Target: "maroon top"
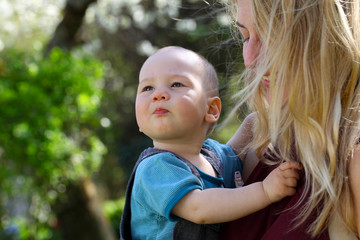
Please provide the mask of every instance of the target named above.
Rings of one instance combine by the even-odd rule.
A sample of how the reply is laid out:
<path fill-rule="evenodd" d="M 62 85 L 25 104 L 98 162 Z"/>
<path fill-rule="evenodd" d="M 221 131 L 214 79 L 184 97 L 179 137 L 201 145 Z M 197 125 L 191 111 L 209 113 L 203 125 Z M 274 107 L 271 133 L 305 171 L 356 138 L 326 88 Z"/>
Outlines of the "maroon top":
<path fill-rule="evenodd" d="M 224 224 L 220 239 L 227 240 L 233 240 L 237 239 L 246 240 L 305 240 L 313 239 L 320 240 L 330 240 L 327 228 L 321 235 L 313 238 L 306 231 L 316 215 L 314 214 L 301 225 L 294 229 L 295 222 L 294 221 L 295 217 L 299 214 L 300 207 L 293 209 L 290 208 L 296 204 L 300 198 L 304 190 L 304 174 L 301 170 L 296 194 L 291 197 L 287 197 L 278 202 L 274 203 L 263 209 L 257 212 L 237 220 Z M 277 166 L 267 166 L 260 161 L 247 180 L 245 185 L 264 180 L 264 178 Z M 291 210 L 284 211 L 289 208 Z"/>

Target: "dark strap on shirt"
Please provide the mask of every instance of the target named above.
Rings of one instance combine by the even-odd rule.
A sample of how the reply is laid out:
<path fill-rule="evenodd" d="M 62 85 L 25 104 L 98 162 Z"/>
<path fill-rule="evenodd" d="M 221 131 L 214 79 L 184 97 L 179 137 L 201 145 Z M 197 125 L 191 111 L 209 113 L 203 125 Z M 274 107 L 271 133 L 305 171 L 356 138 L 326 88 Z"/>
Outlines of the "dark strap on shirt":
<path fill-rule="evenodd" d="M 169 152 L 169 151 L 153 148 L 148 148 L 143 151 L 136 162 L 128 182 L 125 198 L 125 203 L 122 215 L 120 226 L 120 240 L 132 240 L 131 231 L 131 205 L 130 207 L 132 189 L 134 181 L 135 175 L 136 170 L 139 164 L 146 158 L 156 154 L 165 152 Z M 219 156 L 213 149 L 209 147 L 204 145 L 201 150 L 201 153 L 206 159 L 213 167 L 216 171 L 219 177 L 223 175 L 223 165 L 221 160 Z M 193 174 L 199 178 L 202 183 L 203 183 L 198 170 L 191 162 L 174 153 L 173 154 L 187 165 L 190 169 Z"/>
<path fill-rule="evenodd" d="M 183 219 L 180 219 L 176 224 L 173 231 L 173 240 L 219 240 L 220 233 L 222 225 L 223 224 L 196 224 L 187 220 Z"/>

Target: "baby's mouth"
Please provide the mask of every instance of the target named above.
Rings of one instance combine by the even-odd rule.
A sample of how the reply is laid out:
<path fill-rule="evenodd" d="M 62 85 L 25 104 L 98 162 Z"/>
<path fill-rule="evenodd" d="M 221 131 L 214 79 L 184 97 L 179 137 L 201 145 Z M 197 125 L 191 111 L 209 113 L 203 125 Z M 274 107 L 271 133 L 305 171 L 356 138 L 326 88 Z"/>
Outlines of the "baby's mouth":
<path fill-rule="evenodd" d="M 162 115 L 168 113 L 169 111 L 165 109 L 161 108 L 157 108 L 156 110 L 155 108 L 154 114 Z"/>

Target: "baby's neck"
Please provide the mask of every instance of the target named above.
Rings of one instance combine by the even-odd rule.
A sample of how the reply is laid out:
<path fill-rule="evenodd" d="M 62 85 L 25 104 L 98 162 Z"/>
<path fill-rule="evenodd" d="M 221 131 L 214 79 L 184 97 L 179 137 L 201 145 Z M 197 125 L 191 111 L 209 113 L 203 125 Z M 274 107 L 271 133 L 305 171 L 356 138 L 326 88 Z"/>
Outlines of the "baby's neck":
<path fill-rule="evenodd" d="M 210 175 L 215 177 L 217 176 L 215 171 L 211 165 L 204 157 L 200 152 L 203 144 L 187 143 L 168 143 L 170 142 L 164 143 L 154 142 L 154 147 L 160 149 L 172 152 L 184 158 L 189 161 L 199 169 L 204 172 Z"/>
<path fill-rule="evenodd" d="M 202 147 L 202 143 L 197 143 L 197 144 L 193 142 L 189 143 L 185 142 L 181 143 L 182 142 L 168 142 L 170 141 L 164 142 L 157 142 L 153 142 L 155 148 L 156 148 L 172 152 L 190 161 L 191 162 L 194 160 L 198 159 L 200 156 L 200 152 Z"/>

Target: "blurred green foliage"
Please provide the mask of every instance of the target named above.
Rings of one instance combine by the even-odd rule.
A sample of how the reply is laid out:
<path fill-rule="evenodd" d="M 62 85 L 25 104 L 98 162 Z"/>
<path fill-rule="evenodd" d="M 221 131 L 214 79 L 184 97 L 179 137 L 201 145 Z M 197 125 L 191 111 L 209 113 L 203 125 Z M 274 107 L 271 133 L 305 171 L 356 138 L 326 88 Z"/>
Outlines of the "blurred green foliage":
<path fill-rule="evenodd" d="M 221 118 L 219 122 L 223 121 L 233 106 L 230 100 L 231 96 L 229 78 L 239 69 L 241 53 L 241 49 L 232 38 L 229 26 L 232 22 L 228 18 L 220 1 L 185 0 L 163 1 L 142 0 L 138 1 L 123 1 L 115 2 L 97 1 L 98 11 L 96 24 L 90 21 L 85 24 L 83 29 L 87 29 L 86 40 L 86 48 L 94 52 L 106 65 L 105 88 L 106 94 L 102 100 L 100 113 L 109 120 L 111 124 L 98 130 L 97 132 L 108 148 L 104 163 L 95 178 L 96 183 L 103 187 L 105 199 L 118 199 L 124 195 L 128 178 L 137 159 L 143 149 L 152 145 L 152 141 L 138 130 L 134 113 L 135 97 L 138 81 L 138 74 L 142 64 L 152 52 L 164 46 L 173 45 L 182 46 L 200 53 L 212 63 L 217 71 L 220 83 L 220 94 L 223 101 Z M 222 134 L 221 141 L 226 141 L 229 137 Z M 219 135 L 215 132 L 214 139 Z"/>
<path fill-rule="evenodd" d="M 0 186 L 0 216 L 0 231 L 14 225 L 18 228 L 20 239 L 49 239 L 49 230 L 42 229 L 41 223 L 47 225 L 51 222 L 51 204 L 64 189 L 66 182 L 90 176 L 97 170 L 107 149 L 92 129 L 100 124 L 97 114 L 103 92 L 103 68 L 102 63 L 92 57 L 80 54 L 65 53 L 58 49 L 54 49 L 49 57 L 45 57 L 39 52 L 22 52 L 10 50 L 3 52 L 0 59 Z M 30 204 L 23 214 L 27 215 L 26 221 L 34 221 L 40 224 L 31 224 L 27 222 L 15 221 L 11 209 L 19 206 L 10 202 L 16 201 L 18 196 L 25 197 Z M 22 225 L 31 227 L 21 227 Z"/>
<path fill-rule="evenodd" d="M 112 227 L 115 231 L 118 237 L 120 237 L 119 228 L 120 223 L 123 210 L 125 202 L 125 197 L 123 197 L 117 200 L 110 200 L 103 203 L 103 209 L 104 213 L 108 218 Z"/>
<path fill-rule="evenodd" d="M 24 12 L 6 17 L 14 23 L 13 17 L 21 16 L 23 31 L 15 31 L 12 38 L 6 35 L 6 46 L 18 49 L 27 49 L 28 53 L 10 50 L 1 51 L 0 62 L 0 239 L 59 239 L 59 228 L 50 205 L 60 194 L 65 192 L 67 183 L 83 177 L 91 177 L 99 187 L 102 200 L 121 199 L 104 203 L 104 213 L 109 218 L 114 229 L 118 232 L 123 204 L 122 199 L 131 170 L 141 151 L 152 144 L 151 140 L 138 131 L 134 110 L 134 102 L 140 67 L 150 53 L 161 47 L 169 45 L 179 45 L 196 51 L 205 56 L 215 67 L 219 75 L 223 108 L 219 126 L 232 107 L 231 94 L 239 88 L 230 86 L 229 78 L 242 67 L 238 59 L 241 55 L 241 49 L 232 38 L 229 28 L 232 20 L 227 19 L 221 1 L 183 0 L 161 1 L 146 0 L 132 1 L 98 1 L 89 9 L 81 31 L 75 40 L 84 45 L 83 49 L 96 58 L 101 59 L 101 63 L 92 57 L 82 55 L 77 47 L 70 53 L 64 53 L 56 48 L 49 57 L 43 57 L 41 50 L 59 18 L 55 16 L 30 21 L 29 17 L 41 16 L 45 10 L 55 6 L 55 0 L 40 4 L 31 3 L 29 9 L 24 2 L 7 0 L 9 6 Z M 211 136 L 225 143 L 237 129 L 239 122 L 236 118 L 225 128 L 215 130 Z M 19 211 L 23 216 L 25 212 L 13 208 L 26 207 L 25 218 L 15 218 Z M 35 30 L 29 34 L 29 27 Z M 60 3 L 56 8 L 63 7 Z"/>

